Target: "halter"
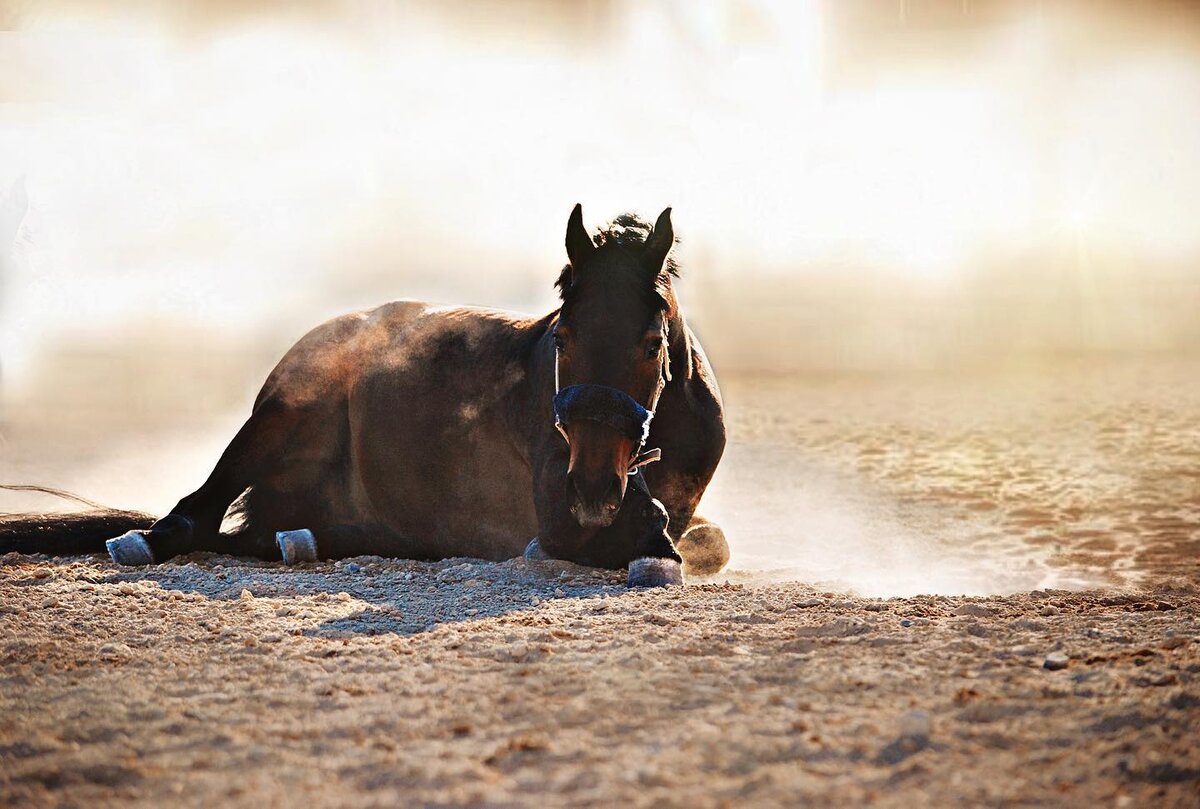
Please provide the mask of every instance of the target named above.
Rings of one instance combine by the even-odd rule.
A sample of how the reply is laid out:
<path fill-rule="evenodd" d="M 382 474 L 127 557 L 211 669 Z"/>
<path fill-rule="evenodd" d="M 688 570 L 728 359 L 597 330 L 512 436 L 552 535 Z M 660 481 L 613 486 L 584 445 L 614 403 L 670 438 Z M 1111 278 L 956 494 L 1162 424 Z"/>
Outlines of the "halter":
<path fill-rule="evenodd" d="M 662 326 L 663 340 L 662 360 L 660 364 L 657 385 L 648 407 L 644 407 L 622 390 L 609 386 L 593 384 L 575 384 L 562 389 L 559 378 L 559 349 L 555 346 L 555 393 L 553 404 L 556 428 L 565 440 L 569 440 L 564 425 L 575 419 L 596 421 L 612 428 L 621 434 L 637 442 L 632 454 L 628 474 L 636 474 L 640 468 L 661 459 L 661 449 L 657 448 L 641 451 L 649 435 L 651 423 L 662 393 L 670 376 L 668 325 L 664 318 Z"/>

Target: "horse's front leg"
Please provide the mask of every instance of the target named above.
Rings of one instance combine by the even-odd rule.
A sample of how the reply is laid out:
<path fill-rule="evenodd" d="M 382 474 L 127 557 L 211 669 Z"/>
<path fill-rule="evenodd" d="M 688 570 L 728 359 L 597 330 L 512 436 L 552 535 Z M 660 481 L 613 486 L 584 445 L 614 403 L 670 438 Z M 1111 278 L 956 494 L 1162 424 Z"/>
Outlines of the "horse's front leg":
<path fill-rule="evenodd" d="M 612 524 L 603 528 L 582 528 L 568 510 L 565 481 L 561 471 L 566 464 L 565 454 L 560 458 L 549 457 L 541 462 L 535 473 L 535 501 L 539 514 L 539 536 L 529 543 L 524 556 L 531 560 L 560 559 L 586 565 L 615 569 L 628 568 L 630 587 L 663 586 L 682 583 L 681 559 L 667 531 L 669 517 L 663 505 L 652 497 L 641 474 L 631 476 L 621 508 Z"/>
<path fill-rule="evenodd" d="M 669 519 L 666 509 L 661 502 L 652 497 L 640 474 L 631 481 L 622 508 L 622 517 L 627 513 L 628 524 L 627 528 L 633 541 L 633 557 L 628 566 L 627 584 L 631 587 L 657 587 L 683 584 L 682 559 L 667 531 Z"/>

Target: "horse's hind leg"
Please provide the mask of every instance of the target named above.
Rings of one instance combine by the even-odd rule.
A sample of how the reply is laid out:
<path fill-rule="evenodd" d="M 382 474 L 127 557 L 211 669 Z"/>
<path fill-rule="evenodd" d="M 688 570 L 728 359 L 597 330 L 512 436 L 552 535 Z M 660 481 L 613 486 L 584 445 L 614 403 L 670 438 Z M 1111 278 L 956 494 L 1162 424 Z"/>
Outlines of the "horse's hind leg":
<path fill-rule="evenodd" d="M 123 564 L 145 564 L 195 551 L 231 552 L 229 539 L 220 534 L 221 523 L 231 503 L 252 484 L 266 462 L 277 455 L 295 414 L 285 407 L 268 405 L 255 411 L 233 438 L 202 487 L 182 499 L 166 516 L 155 522 L 147 532 L 133 532 L 109 541 L 108 547 L 113 560 Z"/>
<path fill-rule="evenodd" d="M 421 557 L 422 553 L 416 543 L 383 526 L 372 524 L 343 524 L 309 529 L 300 529 L 277 532 L 276 538 L 284 563 L 289 565 L 301 562 L 345 558 L 369 555 L 399 558 Z"/>
<path fill-rule="evenodd" d="M 728 544 L 722 529 L 714 523 L 698 515 L 694 515 L 683 534 L 676 543 L 676 548 L 683 560 L 683 572 L 689 576 L 708 576 L 715 575 L 728 563 L 730 556 Z"/>

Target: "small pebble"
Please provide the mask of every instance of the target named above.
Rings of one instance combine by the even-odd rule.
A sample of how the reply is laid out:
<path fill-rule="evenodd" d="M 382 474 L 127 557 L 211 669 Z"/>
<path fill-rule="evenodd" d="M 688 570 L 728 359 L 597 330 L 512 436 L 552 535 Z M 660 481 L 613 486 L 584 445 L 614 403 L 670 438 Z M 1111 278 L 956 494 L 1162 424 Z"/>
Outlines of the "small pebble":
<path fill-rule="evenodd" d="M 100 647 L 99 651 L 99 655 L 102 659 L 109 660 L 116 660 L 126 658 L 132 655 L 131 649 L 127 645 L 117 642 L 107 643 Z"/>
<path fill-rule="evenodd" d="M 352 574 L 357 573 L 361 571 L 361 566 L 353 562 L 349 562 L 344 567 L 344 571 Z"/>
<path fill-rule="evenodd" d="M 910 627 L 913 625 L 913 621 L 906 619 L 901 619 L 900 623 L 902 627 Z"/>
<path fill-rule="evenodd" d="M 1053 671 L 1059 670 L 1067 668 L 1069 661 L 1069 656 L 1064 652 L 1059 651 L 1048 654 L 1045 659 L 1043 665 L 1045 669 Z"/>

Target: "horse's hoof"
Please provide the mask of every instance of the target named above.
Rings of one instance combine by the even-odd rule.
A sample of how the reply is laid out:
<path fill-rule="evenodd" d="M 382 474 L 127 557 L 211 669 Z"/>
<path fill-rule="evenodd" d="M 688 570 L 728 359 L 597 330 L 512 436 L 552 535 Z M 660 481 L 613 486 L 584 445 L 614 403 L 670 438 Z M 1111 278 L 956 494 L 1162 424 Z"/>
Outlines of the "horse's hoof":
<path fill-rule="evenodd" d="M 632 588 L 637 587 L 665 587 L 683 584 L 682 564 L 672 559 L 644 557 L 629 563 L 627 585 Z"/>
<path fill-rule="evenodd" d="M 123 566 L 142 566 L 154 564 L 154 555 L 143 531 L 131 531 L 118 537 L 106 540 L 106 547 L 111 558 L 116 563 Z"/>
<path fill-rule="evenodd" d="M 552 559 L 543 549 L 537 537 L 535 537 L 529 542 L 524 551 L 524 558 L 528 561 L 548 561 Z"/>
<path fill-rule="evenodd" d="M 686 531 L 676 545 L 676 550 L 683 559 L 683 568 L 686 575 L 699 577 L 716 575 L 728 562 L 730 555 L 727 541 L 721 527 L 711 523 L 703 523 L 693 526 Z"/>
<path fill-rule="evenodd" d="M 276 540 L 281 552 L 283 563 L 288 566 L 302 562 L 312 562 L 317 561 L 317 553 L 315 537 L 308 528 L 288 531 L 281 531 L 276 533 Z"/>

